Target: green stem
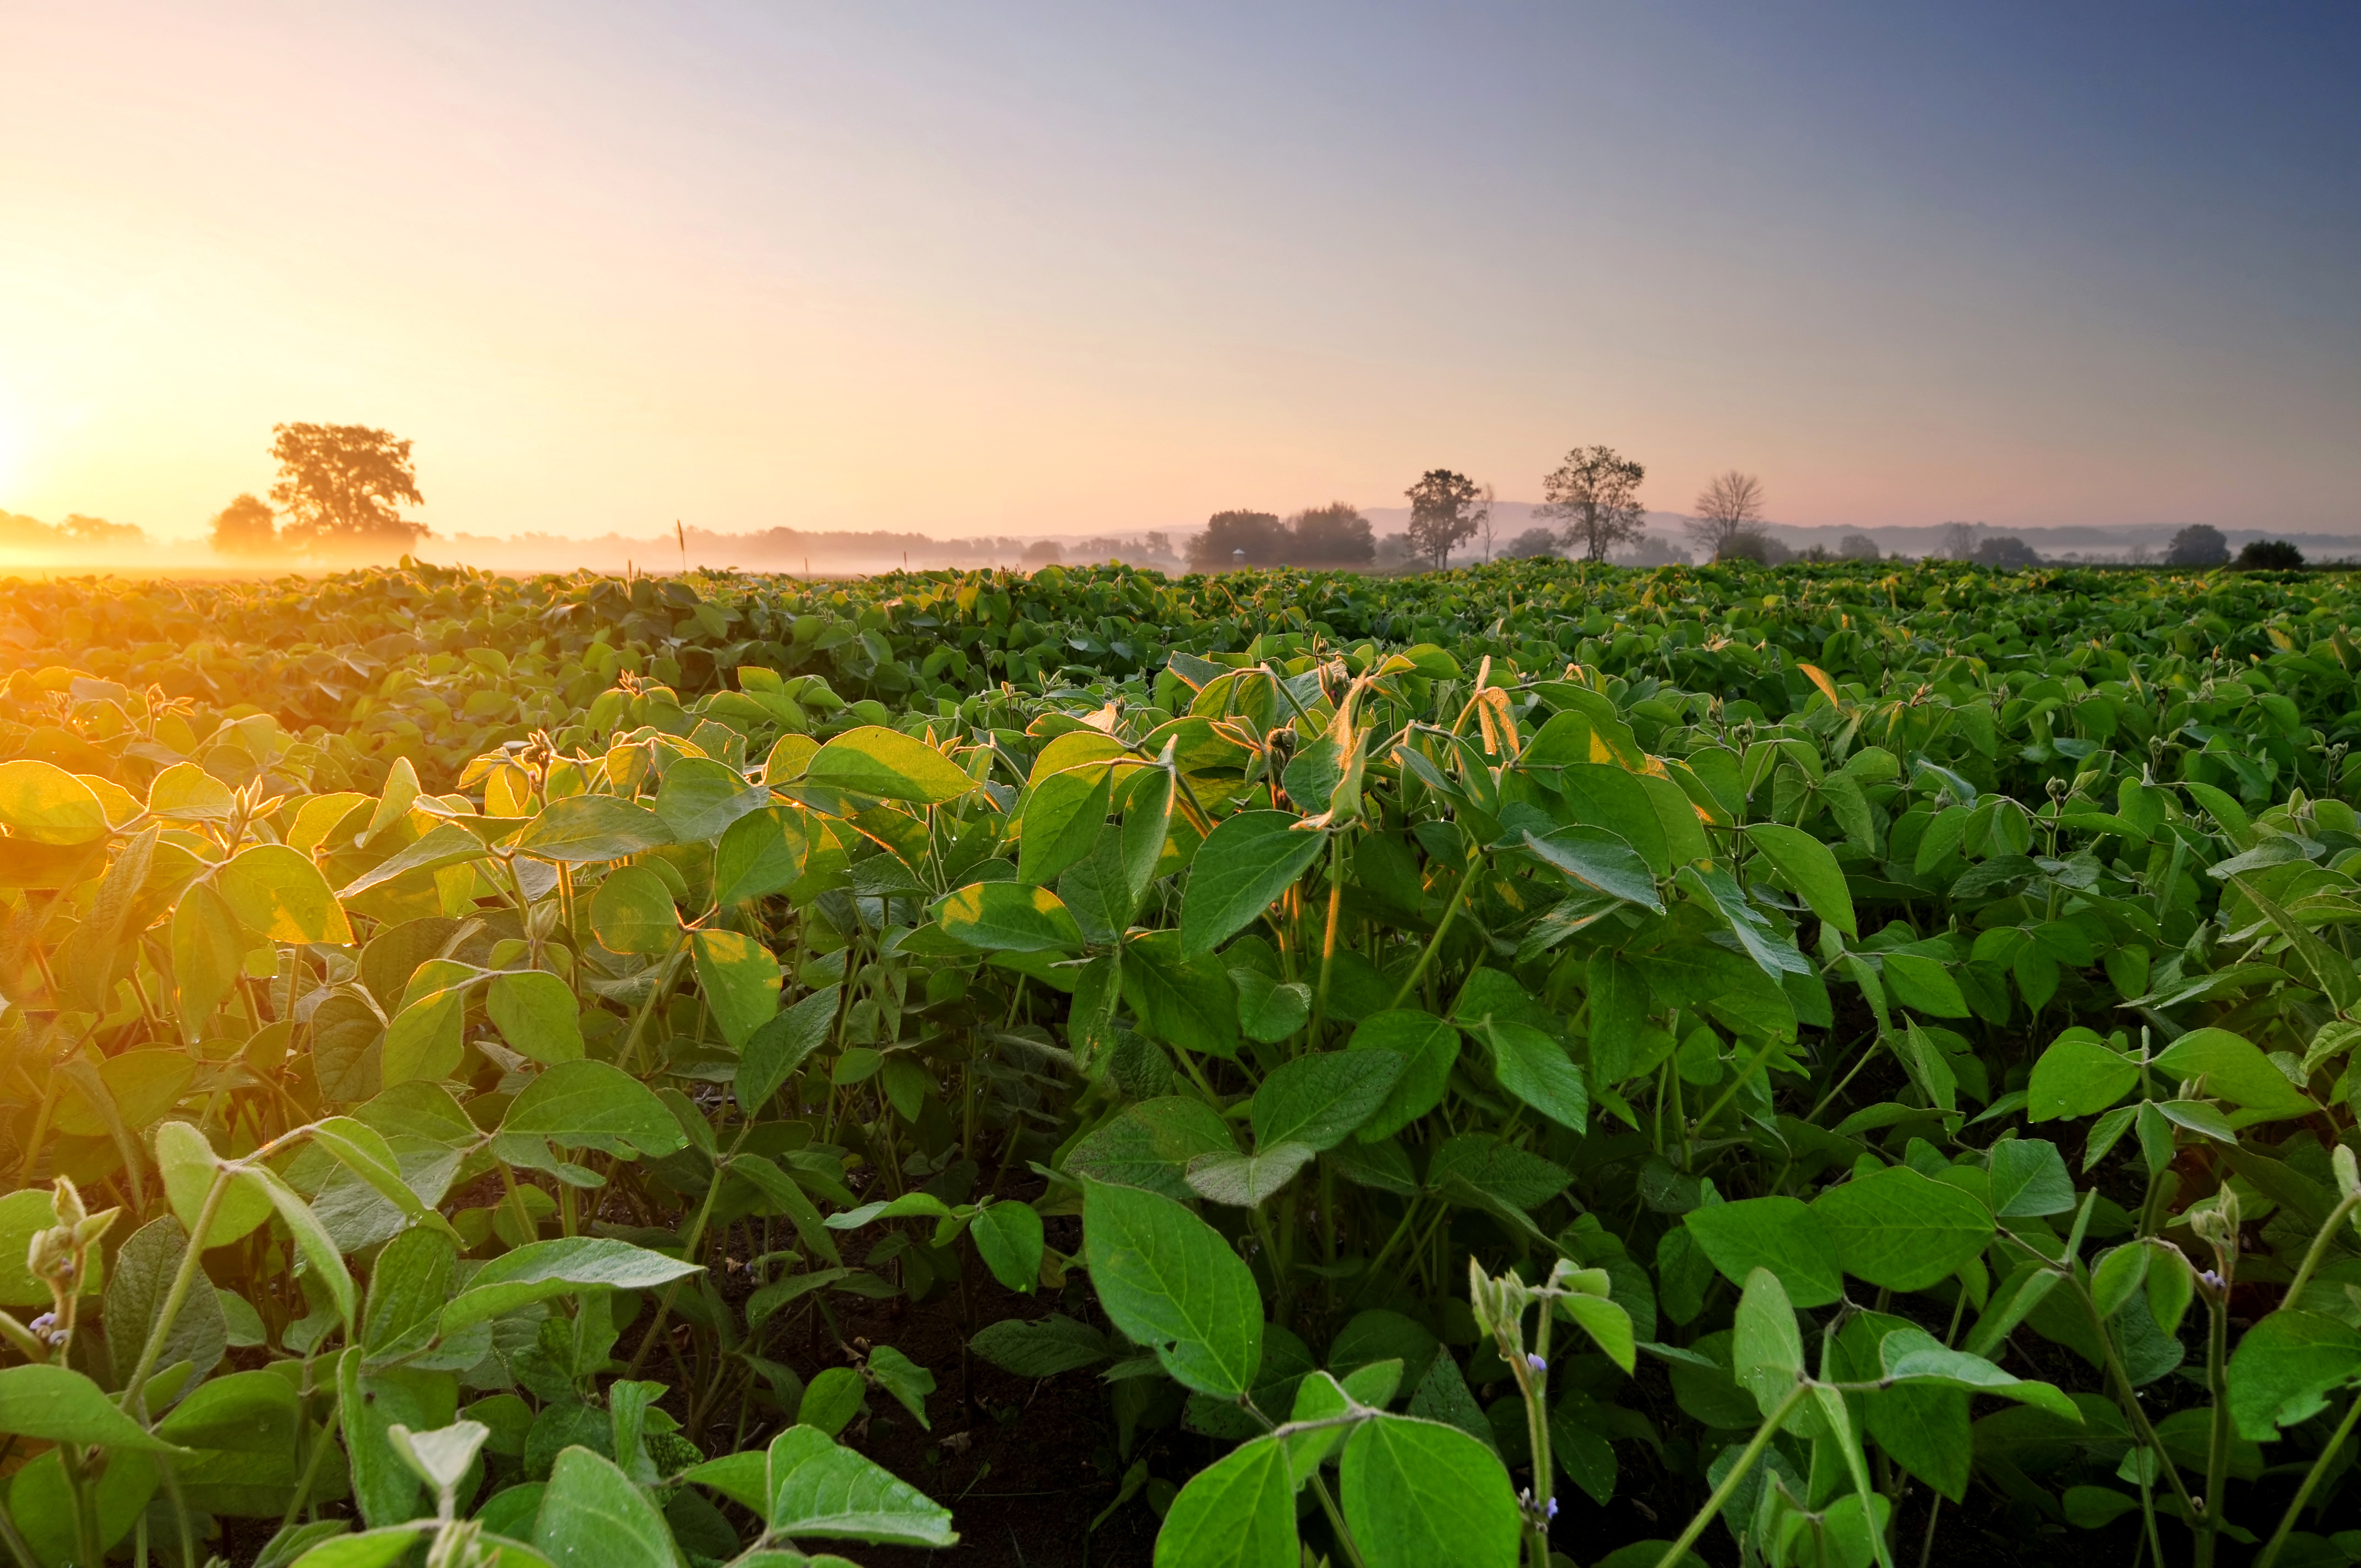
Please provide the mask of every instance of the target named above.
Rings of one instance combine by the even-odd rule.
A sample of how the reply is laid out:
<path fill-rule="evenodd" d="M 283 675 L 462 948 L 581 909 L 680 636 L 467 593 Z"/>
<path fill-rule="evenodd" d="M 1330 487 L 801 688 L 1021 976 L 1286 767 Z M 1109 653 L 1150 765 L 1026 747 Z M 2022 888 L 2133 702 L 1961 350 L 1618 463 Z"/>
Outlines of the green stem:
<path fill-rule="evenodd" d="M 2361 1196 L 2351 1196 L 2343 1200 L 2316 1234 L 2299 1269 L 2282 1299 L 2280 1310 L 2293 1310 L 2305 1286 L 2319 1266 L 2330 1241 L 2349 1215 L 2361 1206 Z"/>
<path fill-rule="evenodd" d="M 1391 1009 L 1400 1007 L 1417 986 L 1435 955 L 1473 885 L 1481 861 L 1481 856 L 1471 856 L 1461 874 L 1459 884 L 1438 926 L 1412 971 L 1406 977 L 1389 1005 Z"/>
<path fill-rule="evenodd" d="M 203 1239 L 208 1234 L 235 1174 L 230 1167 L 218 1167 L 193 1230 L 187 1239 L 182 1257 L 137 1363 L 118 1400 L 118 1408 L 144 1425 L 146 1418 L 142 1394 L 200 1268 Z"/>
<path fill-rule="evenodd" d="M 1800 1379 L 1766 1419 L 1730 1472 L 1677 1539 L 1658 1561 L 1657 1568 L 1677 1568 L 1689 1549 L 1735 1492 L 1788 1415 L 1809 1395 L 1810 1383 Z"/>
<path fill-rule="evenodd" d="M 2272 1568 L 2300 1514 L 2361 1418 L 2361 1395 L 2357 1395 L 2307 1475 L 2266 1547 L 2255 1562 L 2255 1568 Z"/>
<path fill-rule="evenodd" d="M 1337 943 L 1342 886 L 1343 833 L 1332 831 L 1330 839 L 1329 894 L 1318 981 L 1308 1042 L 1316 1048 L 1325 1020 L 1331 971 Z"/>
<path fill-rule="evenodd" d="M 2226 1278 L 2219 1299 L 2209 1302 L 2208 1382 L 2213 1400 L 2203 1511 L 2200 1520 L 2195 1562 L 2198 1568 L 2210 1568 L 2224 1516 L 2226 1473 L 2232 1449 L 2233 1434 L 2226 1384 L 2228 1315 Z"/>
<path fill-rule="evenodd" d="M 736 1154 L 753 1126 L 751 1120 L 743 1124 L 729 1149 L 715 1163 L 714 1174 L 683 1248 L 683 1260 L 693 1262 L 704 1237 L 704 1233 L 719 1192 L 723 1185 L 728 1160 Z M 635 1379 L 649 1352 L 662 1335 L 682 1280 L 676 1279 L 669 1283 L 651 1323 L 623 1376 Z"/>

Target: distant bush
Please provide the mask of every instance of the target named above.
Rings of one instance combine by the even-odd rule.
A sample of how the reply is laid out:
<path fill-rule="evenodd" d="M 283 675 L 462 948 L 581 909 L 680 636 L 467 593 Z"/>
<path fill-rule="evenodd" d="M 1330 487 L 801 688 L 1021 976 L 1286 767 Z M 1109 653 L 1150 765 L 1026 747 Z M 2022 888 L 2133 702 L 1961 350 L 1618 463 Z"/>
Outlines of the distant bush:
<path fill-rule="evenodd" d="M 2042 565 L 2041 555 L 2016 536 L 1995 535 L 1979 541 L 1968 558 L 1975 565 L 2010 571 Z"/>
<path fill-rule="evenodd" d="M 2301 549 L 2289 541 L 2258 539 L 2246 543 L 2238 554 L 2235 565 L 2239 570 L 2301 570 L 2307 564 Z"/>

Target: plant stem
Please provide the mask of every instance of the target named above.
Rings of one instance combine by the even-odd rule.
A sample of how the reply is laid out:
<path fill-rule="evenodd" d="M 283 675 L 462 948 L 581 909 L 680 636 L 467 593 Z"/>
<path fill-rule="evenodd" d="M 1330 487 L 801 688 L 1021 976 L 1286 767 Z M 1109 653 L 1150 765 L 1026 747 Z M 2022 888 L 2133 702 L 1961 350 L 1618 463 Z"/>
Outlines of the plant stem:
<path fill-rule="evenodd" d="M 2319 1265 L 2332 1238 L 2356 1208 L 2361 1208 L 2361 1197 L 2347 1197 L 2343 1200 L 2316 1234 L 2294 1277 L 2288 1287 L 2280 1305 L 2280 1310 L 2292 1310 L 2306 1285 Z"/>
<path fill-rule="evenodd" d="M 2334 1463 L 2361 1416 L 2361 1395 L 2356 1395 L 2345 1414 L 2303 1480 L 2268 1542 L 2255 1562 L 2254 1568 L 2272 1568 L 2300 1515 L 2328 1468 Z"/>
<path fill-rule="evenodd" d="M 1657 1568 L 1677 1568 L 1689 1548 L 1725 1505 L 1752 1469 L 1784 1420 L 1809 1393 L 1811 1384 L 1799 1378 L 1758 1430 L 1731 1469 L 1675 1542 L 1659 1560 Z"/>
<path fill-rule="evenodd" d="M 1331 970 L 1337 943 L 1342 886 L 1344 834 L 1332 831 L 1330 838 L 1329 894 L 1318 981 L 1308 1043 L 1316 1047 L 1325 1021 Z"/>
<path fill-rule="evenodd" d="M 1389 1004 L 1391 1009 L 1400 1007 L 1422 978 L 1473 885 L 1481 861 L 1481 856 L 1471 856 L 1466 866 L 1463 869 L 1458 885 L 1437 927 L 1411 974 L 1407 976 Z"/>
<path fill-rule="evenodd" d="M 234 1177 L 233 1168 L 219 1165 L 192 1233 L 187 1237 L 183 1255 L 135 1368 L 117 1401 L 119 1409 L 144 1425 L 146 1418 L 142 1394 L 200 1268 L 203 1244 Z"/>
<path fill-rule="evenodd" d="M 736 1154 L 754 1124 L 749 1120 L 715 1166 L 714 1174 L 683 1247 L 683 1261 L 693 1263 L 716 1200 L 724 1182 L 728 1160 Z M 623 1376 L 635 1379 L 651 1348 L 657 1343 L 667 1321 L 676 1293 L 684 1281 L 676 1279 L 668 1284 L 658 1309 Z"/>
<path fill-rule="evenodd" d="M 2228 1311 L 2226 1277 L 2218 1299 L 2209 1300 L 2208 1382 L 2213 1400 L 2203 1512 L 2197 1522 L 2199 1530 L 2195 1558 L 2196 1568 L 2211 1568 L 2224 1518 L 2225 1486 L 2233 1437 L 2226 1384 Z"/>

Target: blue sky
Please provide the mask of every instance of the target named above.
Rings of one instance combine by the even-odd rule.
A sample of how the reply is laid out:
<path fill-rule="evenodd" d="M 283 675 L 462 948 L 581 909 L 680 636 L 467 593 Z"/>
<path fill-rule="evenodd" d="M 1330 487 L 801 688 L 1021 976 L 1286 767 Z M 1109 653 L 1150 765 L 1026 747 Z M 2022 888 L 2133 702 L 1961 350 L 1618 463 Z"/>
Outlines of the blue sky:
<path fill-rule="evenodd" d="M 16 16 L 0 85 L 0 507 L 49 517 L 78 510 L 186 534 L 238 490 L 265 488 L 270 423 L 357 420 L 410 435 L 437 532 L 895 527 L 940 534 L 1186 528 L 1224 506 L 1390 505 L 1422 468 L 1449 465 L 1526 499 L 1568 446 L 1607 442 L 1649 465 L 1648 503 L 1675 511 L 1723 467 L 1760 474 L 1777 520 L 1807 524 L 2208 522 L 2359 533 L 2361 16 L 2352 6 L 1964 5 L 209 5 L 102 2 Z"/>

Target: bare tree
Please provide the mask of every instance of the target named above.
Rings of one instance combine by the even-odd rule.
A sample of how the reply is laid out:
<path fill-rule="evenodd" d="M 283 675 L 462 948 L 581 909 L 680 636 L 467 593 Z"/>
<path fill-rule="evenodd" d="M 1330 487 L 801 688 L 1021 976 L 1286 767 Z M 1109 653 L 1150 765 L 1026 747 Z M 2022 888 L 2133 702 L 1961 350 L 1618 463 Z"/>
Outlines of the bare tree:
<path fill-rule="evenodd" d="M 1588 562 L 1602 562 L 1615 545 L 1638 540 L 1645 533 L 1645 510 L 1636 495 L 1645 472 L 1642 465 L 1621 456 L 1606 445 L 1573 449 L 1561 467 L 1544 480 L 1545 503 L 1540 514 L 1566 522 L 1567 545 Z"/>
<path fill-rule="evenodd" d="M 1731 469 L 1713 478 L 1693 503 L 1697 515 L 1683 526 L 1706 560 L 1719 559 L 1741 534 L 1759 532 L 1763 520 L 1763 490 L 1757 477 Z"/>
<path fill-rule="evenodd" d="M 1972 557 L 1979 533 L 1984 524 L 1953 521 L 1942 524 L 1938 532 L 1937 547 L 1933 553 L 1935 558 L 1965 561 Z"/>
<path fill-rule="evenodd" d="M 1488 565 L 1492 555 L 1495 538 L 1495 525 L 1493 511 L 1496 492 L 1494 486 L 1488 482 L 1481 488 L 1481 499 L 1476 516 L 1477 532 L 1482 542 L 1484 562 Z"/>

